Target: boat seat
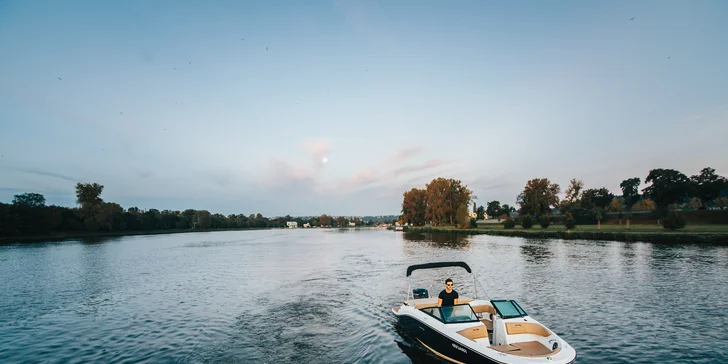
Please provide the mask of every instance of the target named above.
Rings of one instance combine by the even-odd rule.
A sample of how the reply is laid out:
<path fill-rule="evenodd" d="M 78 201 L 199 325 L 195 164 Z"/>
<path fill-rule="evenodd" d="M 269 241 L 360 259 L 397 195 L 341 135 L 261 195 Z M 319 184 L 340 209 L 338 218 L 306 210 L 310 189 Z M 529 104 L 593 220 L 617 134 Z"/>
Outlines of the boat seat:
<path fill-rule="evenodd" d="M 506 331 L 508 335 L 528 334 L 532 334 L 544 337 L 549 337 L 551 334 L 551 332 L 543 326 L 539 324 L 530 322 L 506 322 Z"/>
<path fill-rule="evenodd" d="M 476 306 L 471 306 L 473 310 L 476 314 L 483 313 L 497 314 L 493 306 L 489 305 L 474 305 Z"/>
<path fill-rule="evenodd" d="M 493 331 L 493 323 L 491 320 L 485 319 L 481 319 L 480 321 L 486 326 L 487 330 L 492 331 Z"/>
<path fill-rule="evenodd" d="M 512 355 L 526 357 L 540 357 L 553 356 L 561 350 L 560 346 L 554 350 L 549 349 L 538 341 L 531 341 L 529 342 L 520 342 L 507 345 L 491 346 L 492 349 Z"/>
<path fill-rule="evenodd" d="M 480 326 L 476 326 L 478 327 L 474 327 L 458 331 L 457 333 L 475 342 L 477 339 L 488 339 L 488 333 L 487 328 Z"/>

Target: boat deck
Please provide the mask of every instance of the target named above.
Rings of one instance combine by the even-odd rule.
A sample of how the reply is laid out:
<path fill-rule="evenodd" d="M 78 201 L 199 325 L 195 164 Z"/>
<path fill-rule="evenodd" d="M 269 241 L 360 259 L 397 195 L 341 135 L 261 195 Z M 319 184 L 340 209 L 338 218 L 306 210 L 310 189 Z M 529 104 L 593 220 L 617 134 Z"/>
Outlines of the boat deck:
<path fill-rule="evenodd" d="M 560 351 L 560 347 L 555 350 L 551 350 L 539 342 L 537 341 L 532 341 L 528 342 L 520 342 L 507 345 L 491 346 L 492 349 L 508 354 L 517 356 L 528 357 L 545 357 L 554 355 Z"/>

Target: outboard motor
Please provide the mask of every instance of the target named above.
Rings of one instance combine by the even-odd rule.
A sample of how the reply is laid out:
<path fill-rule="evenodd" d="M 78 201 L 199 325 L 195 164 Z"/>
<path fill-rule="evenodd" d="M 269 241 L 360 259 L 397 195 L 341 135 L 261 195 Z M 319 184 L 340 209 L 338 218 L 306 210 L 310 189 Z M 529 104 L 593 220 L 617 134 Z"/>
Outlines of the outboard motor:
<path fill-rule="evenodd" d="M 424 288 L 417 288 L 413 289 L 413 295 L 414 299 L 427 298 L 429 298 L 428 290 Z"/>

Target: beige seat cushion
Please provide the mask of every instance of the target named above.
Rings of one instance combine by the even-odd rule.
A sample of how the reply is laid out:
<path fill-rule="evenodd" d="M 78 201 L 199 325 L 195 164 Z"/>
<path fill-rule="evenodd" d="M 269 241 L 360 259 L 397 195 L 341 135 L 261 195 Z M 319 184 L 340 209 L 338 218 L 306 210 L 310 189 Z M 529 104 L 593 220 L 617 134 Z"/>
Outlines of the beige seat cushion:
<path fill-rule="evenodd" d="M 474 327 L 458 331 L 457 333 L 473 341 L 477 339 L 481 339 L 488 338 L 487 328 L 483 326 Z"/>
<path fill-rule="evenodd" d="M 547 337 L 551 335 L 550 331 L 541 325 L 536 323 L 526 322 L 506 322 L 506 330 L 508 335 L 527 334 L 531 334 L 538 335 L 543 337 Z"/>
<path fill-rule="evenodd" d="M 476 314 L 481 313 L 486 313 L 495 314 L 496 312 L 493 306 L 487 305 L 476 305 L 471 307 Z"/>

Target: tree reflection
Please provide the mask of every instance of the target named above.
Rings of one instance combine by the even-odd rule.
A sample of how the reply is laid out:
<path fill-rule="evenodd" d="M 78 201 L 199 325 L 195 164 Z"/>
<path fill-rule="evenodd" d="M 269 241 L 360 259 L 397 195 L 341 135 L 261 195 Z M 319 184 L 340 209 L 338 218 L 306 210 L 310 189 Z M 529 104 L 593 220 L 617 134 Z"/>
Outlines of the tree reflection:
<path fill-rule="evenodd" d="M 408 232 L 402 235 L 406 241 L 422 243 L 436 247 L 460 249 L 468 248 L 469 247 L 472 236 L 467 234 L 451 233 L 420 233 Z"/>
<path fill-rule="evenodd" d="M 544 243 L 540 244 L 528 244 L 520 246 L 521 253 L 528 262 L 535 263 L 544 263 L 549 261 L 553 256 L 553 254 L 548 247 L 548 243 Z"/>

